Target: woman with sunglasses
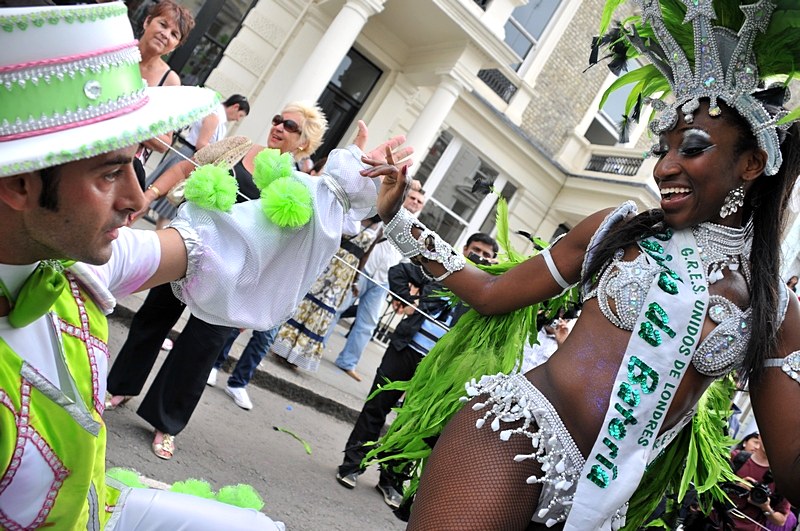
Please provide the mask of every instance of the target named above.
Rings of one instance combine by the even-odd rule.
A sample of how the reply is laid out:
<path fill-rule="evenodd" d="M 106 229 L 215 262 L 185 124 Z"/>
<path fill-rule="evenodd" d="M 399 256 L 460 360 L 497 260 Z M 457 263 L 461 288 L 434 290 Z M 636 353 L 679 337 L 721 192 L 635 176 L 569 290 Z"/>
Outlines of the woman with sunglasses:
<path fill-rule="evenodd" d="M 152 449 L 159 458 L 170 459 L 175 451 L 174 436 L 185 427 L 198 403 L 213 365 L 225 343 L 237 329 L 207 323 L 191 315 L 136 412 L 156 429 Z M 108 376 L 106 409 L 114 409 L 140 393 L 155 362 L 162 344 L 180 317 L 185 305 L 174 296 L 170 284 L 151 289 L 142 306 L 133 318 L 127 340 L 117 356 Z M 239 200 L 256 199 L 261 194 L 253 182 L 254 157 L 268 147 L 292 154 L 295 161 L 310 154 L 320 145 L 328 122 L 318 107 L 304 102 L 295 102 L 287 105 L 280 114 L 275 116 L 265 145 L 254 145 L 232 169 L 239 186 Z M 165 190 L 190 174 L 194 167 L 190 162 L 184 161 L 175 165 L 153 184 L 160 190 Z M 260 358 L 255 361 L 247 377 L 248 381 Z M 256 338 L 268 333 L 255 331 Z M 260 350 L 262 358 L 269 345 Z"/>
<path fill-rule="evenodd" d="M 378 215 L 361 221 L 353 220 L 343 236 L 341 246 L 288 321 L 276 333 L 273 329 L 267 346 L 277 359 L 293 368 L 299 367 L 312 372 L 317 372 L 324 350 L 325 338 L 332 325 L 336 311 L 350 292 L 356 279 L 356 270 L 362 268 L 370 251 L 382 234 L 382 223 Z M 269 138 L 269 142 L 286 142 L 286 132 L 292 128 L 285 111 L 282 116 L 275 116 L 273 124 L 283 123 L 283 132 L 274 125 Z M 251 410 L 252 404 L 243 387 L 231 389 L 230 382 L 226 391 L 240 407 Z"/>

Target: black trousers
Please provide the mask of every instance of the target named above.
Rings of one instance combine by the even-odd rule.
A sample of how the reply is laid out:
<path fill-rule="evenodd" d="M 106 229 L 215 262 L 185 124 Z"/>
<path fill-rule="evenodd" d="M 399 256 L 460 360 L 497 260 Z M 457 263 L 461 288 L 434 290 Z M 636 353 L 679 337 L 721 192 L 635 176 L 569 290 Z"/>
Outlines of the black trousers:
<path fill-rule="evenodd" d="M 177 435 L 186 426 L 203 393 L 208 375 L 232 328 L 207 323 L 191 315 L 189 320 L 168 355 L 137 411 L 140 416 L 161 432 Z M 108 391 L 113 395 L 139 395 L 157 358 L 162 343 L 183 312 L 184 306 L 173 294 L 169 284 L 151 289 L 144 303 L 133 319 L 128 337 L 112 367 L 108 379 Z"/>
<path fill-rule="evenodd" d="M 402 395 L 402 391 L 382 391 L 365 403 L 346 444 L 344 460 L 339 467 L 339 472 L 342 476 L 354 473 L 362 473 L 361 462 L 369 449 L 364 447 L 364 443 L 377 440 L 388 415 Z M 387 348 L 370 390 L 371 395 L 380 385 L 385 384 L 387 379 L 391 381 L 403 381 L 411 379 L 422 358 L 421 354 L 409 347 L 398 350 L 390 345 Z M 381 467 L 380 483 L 393 486 L 401 492 L 398 487 L 402 480 L 385 467 Z"/>

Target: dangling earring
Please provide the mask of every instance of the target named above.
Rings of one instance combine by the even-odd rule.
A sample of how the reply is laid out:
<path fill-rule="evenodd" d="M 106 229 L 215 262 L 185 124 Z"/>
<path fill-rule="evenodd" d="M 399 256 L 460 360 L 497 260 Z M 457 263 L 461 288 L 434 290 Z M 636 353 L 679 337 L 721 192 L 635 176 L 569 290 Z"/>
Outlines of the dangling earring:
<path fill-rule="evenodd" d="M 725 198 L 720 211 L 720 216 L 724 218 L 738 211 L 744 204 L 745 193 L 744 186 L 742 185 L 729 191 Z"/>

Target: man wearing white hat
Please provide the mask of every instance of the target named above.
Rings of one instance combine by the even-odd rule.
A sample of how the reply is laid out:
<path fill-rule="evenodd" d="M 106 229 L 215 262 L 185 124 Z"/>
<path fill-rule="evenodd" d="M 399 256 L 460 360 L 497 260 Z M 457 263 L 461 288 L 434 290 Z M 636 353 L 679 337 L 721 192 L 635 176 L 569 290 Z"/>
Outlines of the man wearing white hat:
<path fill-rule="evenodd" d="M 61 529 L 284 529 L 261 513 L 187 495 L 144 489 L 130 489 L 104 481 L 106 430 L 102 417 L 108 354 L 106 317 L 118 297 L 171 280 L 182 279 L 181 291 L 193 311 L 214 311 L 202 298 L 218 286 L 239 287 L 215 298 L 223 312 L 215 322 L 237 326 L 244 318 L 237 312 L 271 289 L 269 276 L 218 278 L 236 273 L 218 270 L 212 242 L 227 241 L 226 251 L 256 261 L 257 274 L 276 266 L 270 239 L 255 240 L 253 250 L 229 238 L 239 224 L 246 233 L 255 227 L 299 252 L 308 254 L 308 262 L 289 268 L 301 297 L 338 246 L 343 218 L 350 210 L 368 213 L 376 198 L 374 179 L 360 177 L 359 149 L 341 150 L 341 172 L 317 185 L 294 176 L 310 190 L 314 214 L 309 225 L 291 230 L 272 225 L 265 217 L 254 214 L 260 200 L 216 214 L 190 204 L 180 209 L 178 230 L 138 231 L 127 228 L 132 215 L 145 205 L 131 163 L 138 143 L 193 122 L 210 112 L 218 101 L 214 92 L 194 87 L 145 87 L 138 69 L 139 56 L 123 3 L 74 6 L 0 9 L 0 264 L 0 527 L 12 529 L 56 528 Z M 278 307 L 262 321 L 241 323 L 264 330 L 293 308 Z M 281 303 L 293 307 L 295 296 L 287 293 Z M 214 230 L 228 231 L 216 240 Z"/>

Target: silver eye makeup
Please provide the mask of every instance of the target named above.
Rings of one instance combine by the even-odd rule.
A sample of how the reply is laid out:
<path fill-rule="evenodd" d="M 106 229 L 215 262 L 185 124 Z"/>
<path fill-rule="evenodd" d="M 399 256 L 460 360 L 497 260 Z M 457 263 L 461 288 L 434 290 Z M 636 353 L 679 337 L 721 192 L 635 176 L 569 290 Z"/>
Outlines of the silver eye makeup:
<path fill-rule="evenodd" d="M 683 140 L 679 149 L 679 152 L 683 155 L 687 155 L 689 156 L 696 155 L 716 147 L 712 140 L 710 135 L 704 130 L 691 128 L 684 131 Z"/>
<path fill-rule="evenodd" d="M 716 147 L 708 133 L 701 129 L 692 128 L 684 131 L 682 142 L 678 149 L 679 154 L 683 156 L 694 156 Z M 648 156 L 661 157 L 665 156 L 669 150 L 669 146 L 663 138 L 660 143 L 654 144 L 647 153 Z"/>

